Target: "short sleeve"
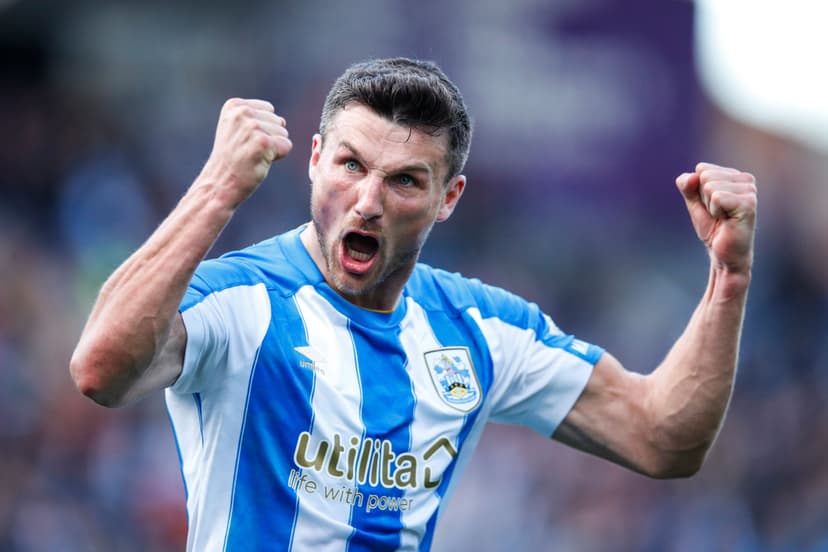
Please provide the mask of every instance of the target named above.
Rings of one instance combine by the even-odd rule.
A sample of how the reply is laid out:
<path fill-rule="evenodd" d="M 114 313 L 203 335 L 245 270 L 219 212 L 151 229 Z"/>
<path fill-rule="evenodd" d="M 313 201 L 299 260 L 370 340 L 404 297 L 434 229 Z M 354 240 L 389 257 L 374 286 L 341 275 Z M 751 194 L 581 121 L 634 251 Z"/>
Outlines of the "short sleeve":
<path fill-rule="evenodd" d="M 490 419 L 495 422 L 525 426 L 547 437 L 551 436 L 577 401 L 592 373 L 592 369 L 604 352 L 602 348 L 585 342 L 564 333 L 534 304 L 497 289 L 494 300 L 487 312 L 476 312 L 479 325 L 488 343 L 493 365 L 493 381 L 489 396 L 492 406 Z"/>
<path fill-rule="evenodd" d="M 246 371 L 255 360 L 256 353 L 270 325 L 271 313 L 268 291 L 263 283 L 229 283 L 221 280 L 214 269 L 208 278 L 198 272 L 192 280 L 179 309 L 187 332 L 187 339 L 182 373 L 170 389 L 176 392 L 185 393 L 201 392 L 218 385 L 233 373 Z"/>

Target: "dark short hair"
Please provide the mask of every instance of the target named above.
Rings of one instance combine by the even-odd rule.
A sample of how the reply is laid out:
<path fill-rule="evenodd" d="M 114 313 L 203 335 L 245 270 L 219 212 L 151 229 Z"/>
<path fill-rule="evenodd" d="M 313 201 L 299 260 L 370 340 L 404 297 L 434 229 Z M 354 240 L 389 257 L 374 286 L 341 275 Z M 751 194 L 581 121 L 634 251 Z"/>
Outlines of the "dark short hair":
<path fill-rule="evenodd" d="M 447 180 L 461 173 L 469 153 L 472 131 L 470 118 L 460 91 L 434 62 L 403 58 L 390 58 L 370 60 L 352 65 L 335 81 L 325 101 L 321 117 L 319 132 L 323 139 L 333 117 L 346 106 L 352 103 L 364 105 L 392 122 L 423 131 L 435 136 L 447 130 L 449 146 L 447 154 L 448 173 Z"/>

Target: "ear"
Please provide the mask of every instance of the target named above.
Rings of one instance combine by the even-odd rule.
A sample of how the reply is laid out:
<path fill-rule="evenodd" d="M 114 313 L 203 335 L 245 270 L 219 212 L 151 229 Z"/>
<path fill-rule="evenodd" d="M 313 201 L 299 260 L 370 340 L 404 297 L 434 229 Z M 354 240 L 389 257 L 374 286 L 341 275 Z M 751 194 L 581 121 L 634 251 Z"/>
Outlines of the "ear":
<path fill-rule="evenodd" d="M 309 159 L 308 174 L 312 183 L 314 181 L 321 153 L 322 145 L 322 138 L 320 134 L 314 134 L 312 141 L 312 147 L 311 154 Z"/>
<path fill-rule="evenodd" d="M 438 212 L 436 219 L 437 222 L 442 222 L 448 219 L 453 212 L 464 190 L 467 178 L 463 175 L 458 175 L 451 179 L 451 181 L 446 185 L 443 197 L 443 202 Z"/>

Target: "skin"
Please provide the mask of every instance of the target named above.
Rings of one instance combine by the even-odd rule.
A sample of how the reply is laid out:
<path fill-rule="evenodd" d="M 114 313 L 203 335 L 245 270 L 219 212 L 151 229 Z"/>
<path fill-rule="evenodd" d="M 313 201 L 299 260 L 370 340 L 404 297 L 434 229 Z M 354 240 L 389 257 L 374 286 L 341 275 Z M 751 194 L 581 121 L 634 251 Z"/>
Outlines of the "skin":
<path fill-rule="evenodd" d="M 726 413 L 735 374 L 744 307 L 751 275 L 757 197 L 754 177 L 745 172 L 701 162 L 694 171 L 680 175 L 675 183 L 684 198 L 695 230 L 710 254 L 709 284 L 686 328 L 660 365 L 646 376 L 627 371 L 616 358 L 607 353 L 598 361 L 582 394 L 553 437 L 562 442 L 653 477 L 684 477 L 698 471 Z M 117 407 L 175 382 L 181 372 L 187 335 L 178 307 L 197 266 L 242 202 L 255 192 L 274 162 L 288 154 L 292 147 L 284 121 L 267 101 L 232 99 L 222 108 L 211 157 L 184 197 L 157 230 L 104 284 L 71 360 L 70 371 L 79 390 L 100 404 Z M 387 121 L 364 107 L 352 104 L 336 114 L 326 137 L 313 137 L 309 166 L 312 220 L 300 237 L 330 286 L 357 306 L 385 312 L 394 308 L 434 223 L 449 219 L 466 186 L 464 176 L 447 177 L 446 135 L 434 136 Z M 367 235 L 376 247 L 354 246 L 347 235 Z"/>
<path fill-rule="evenodd" d="M 178 308 L 194 272 L 236 210 L 258 187 L 269 171 L 271 163 L 285 156 L 292 148 L 284 119 L 277 115 L 269 101 L 236 99 L 227 100 L 221 111 L 212 152 L 202 171 L 175 208 L 144 244 L 123 263 L 104 283 L 70 361 L 70 372 L 79 390 L 100 404 L 107 406 L 120 406 L 173 383 L 181 372 L 186 342 L 186 331 Z"/>
<path fill-rule="evenodd" d="M 597 364 L 585 390 L 553 437 L 567 444 L 610 460 L 652 477 L 684 477 L 697 473 L 714 441 L 726 413 L 735 377 L 742 323 L 752 267 L 757 200 L 755 178 L 748 173 L 707 163 L 698 163 L 694 172 L 681 174 L 675 182 L 685 201 L 695 231 L 709 252 L 710 270 L 707 288 L 684 331 L 660 365 L 646 376 L 626 371 L 618 360 L 606 353 Z"/>
<path fill-rule="evenodd" d="M 457 176 L 446 181 L 446 134 L 434 136 L 398 125 L 380 117 L 364 106 L 354 105 L 345 108 L 336 115 L 324 141 L 320 135 L 314 136 L 308 172 L 312 183 L 311 207 L 312 223 L 302 235 L 303 242 L 330 285 L 354 304 L 368 309 L 386 311 L 394 309 L 434 223 L 445 221 L 451 215 L 464 189 L 465 177 Z M 374 237 L 378 243 L 378 251 L 365 262 L 354 259 L 342 240 L 350 232 Z"/>

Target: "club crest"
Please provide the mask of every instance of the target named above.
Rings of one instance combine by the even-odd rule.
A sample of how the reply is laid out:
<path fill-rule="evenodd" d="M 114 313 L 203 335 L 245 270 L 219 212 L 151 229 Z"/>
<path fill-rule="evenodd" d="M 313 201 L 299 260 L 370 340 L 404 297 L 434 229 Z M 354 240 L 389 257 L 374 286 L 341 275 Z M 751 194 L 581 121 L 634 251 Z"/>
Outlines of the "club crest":
<path fill-rule="evenodd" d="M 445 403 L 463 412 L 469 412 L 479 405 L 481 397 L 480 385 L 468 349 L 464 347 L 451 347 L 430 351 L 423 354 L 432 380 L 439 395 Z"/>

